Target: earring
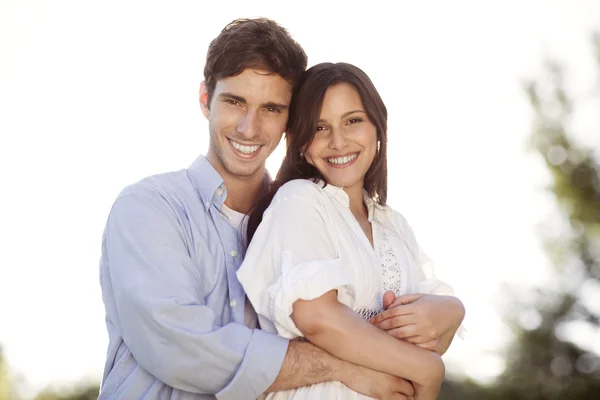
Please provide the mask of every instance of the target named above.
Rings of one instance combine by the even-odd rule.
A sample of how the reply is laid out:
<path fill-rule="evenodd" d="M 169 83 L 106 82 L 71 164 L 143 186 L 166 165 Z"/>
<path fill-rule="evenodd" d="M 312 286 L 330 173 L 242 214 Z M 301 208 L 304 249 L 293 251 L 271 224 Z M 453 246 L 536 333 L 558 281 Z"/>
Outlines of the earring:
<path fill-rule="evenodd" d="M 379 153 L 381 144 L 381 141 L 377 141 L 377 153 Z"/>

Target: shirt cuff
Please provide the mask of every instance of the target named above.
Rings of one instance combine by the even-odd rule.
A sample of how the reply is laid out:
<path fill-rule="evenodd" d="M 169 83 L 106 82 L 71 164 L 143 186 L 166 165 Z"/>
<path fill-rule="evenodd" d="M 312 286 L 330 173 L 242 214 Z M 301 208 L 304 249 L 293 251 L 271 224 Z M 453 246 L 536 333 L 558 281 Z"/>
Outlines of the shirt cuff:
<path fill-rule="evenodd" d="M 248 345 L 242 362 L 234 377 L 226 387 L 216 394 L 216 398 L 220 400 L 255 400 L 272 385 L 278 375 L 286 355 L 289 342 L 287 339 L 255 329 Z"/>

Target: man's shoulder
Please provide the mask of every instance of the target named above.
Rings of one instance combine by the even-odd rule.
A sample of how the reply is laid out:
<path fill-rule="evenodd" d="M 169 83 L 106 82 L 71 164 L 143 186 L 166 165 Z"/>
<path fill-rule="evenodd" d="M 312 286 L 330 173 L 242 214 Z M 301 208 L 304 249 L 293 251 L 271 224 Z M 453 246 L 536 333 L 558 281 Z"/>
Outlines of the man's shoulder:
<path fill-rule="evenodd" d="M 123 188 L 114 201 L 110 214 L 114 216 L 114 214 L 125 215 L 133 213 L 149 213 L 153 215 L 157 213 L 171 215 L 175 215 L 179 218 L 188 219 L 193 214 L 197 218 L 201 218 L 204 210 L 199 194 L 188 174 L 187 170 L 183 169 L 177 171 L 167 172 L 146 177 Z"/>
<path fill-rule="evenodd" d="M 117 197 L 117 200 L 130 195 L 144 197 L 150 195 L 157 195 L 163 197 L 177 197 L 182 194 L 188 193 L 194 191 L 194 187 L 188 175 L 187 170 L 183 169 L 180 170 L 157 174 L 146 177 L 123 188 Z"/>

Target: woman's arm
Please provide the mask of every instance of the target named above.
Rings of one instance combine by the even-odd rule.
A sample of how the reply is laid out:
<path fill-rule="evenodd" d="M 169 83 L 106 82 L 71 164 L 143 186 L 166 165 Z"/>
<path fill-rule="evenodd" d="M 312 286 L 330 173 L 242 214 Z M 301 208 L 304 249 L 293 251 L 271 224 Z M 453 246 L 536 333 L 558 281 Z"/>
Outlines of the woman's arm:
<path fill-rule="evenodd" d="M 418 390 L 421 399 L 434 399 L 439 390 L 445 373 L 444 365 L 439 355 L 398 340 L 365 321 L 352 310 L 338 301 L 336 291 L 332 290 L 313 300 L 299 300 L 294 303 L 293 308 L 292 318 L 297 327 L 308 340 L 337 357 L 344 360 L 396 376 L 400 376 L 413 382 Z"/>

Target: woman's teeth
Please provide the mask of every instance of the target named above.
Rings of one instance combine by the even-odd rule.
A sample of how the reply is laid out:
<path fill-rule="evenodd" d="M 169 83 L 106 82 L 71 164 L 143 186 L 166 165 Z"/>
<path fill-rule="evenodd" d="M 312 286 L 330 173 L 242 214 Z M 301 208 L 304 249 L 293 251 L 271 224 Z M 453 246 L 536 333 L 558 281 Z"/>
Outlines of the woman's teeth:
<path fill-rule="evenodd" d="M 332 164 L 341 165 L 348 163 L 352 161 L 356 158 L 358 154 L 356 153 L 351 155 L 342 157 L 331 158 L 327 159 L 328 162 Z"/>

